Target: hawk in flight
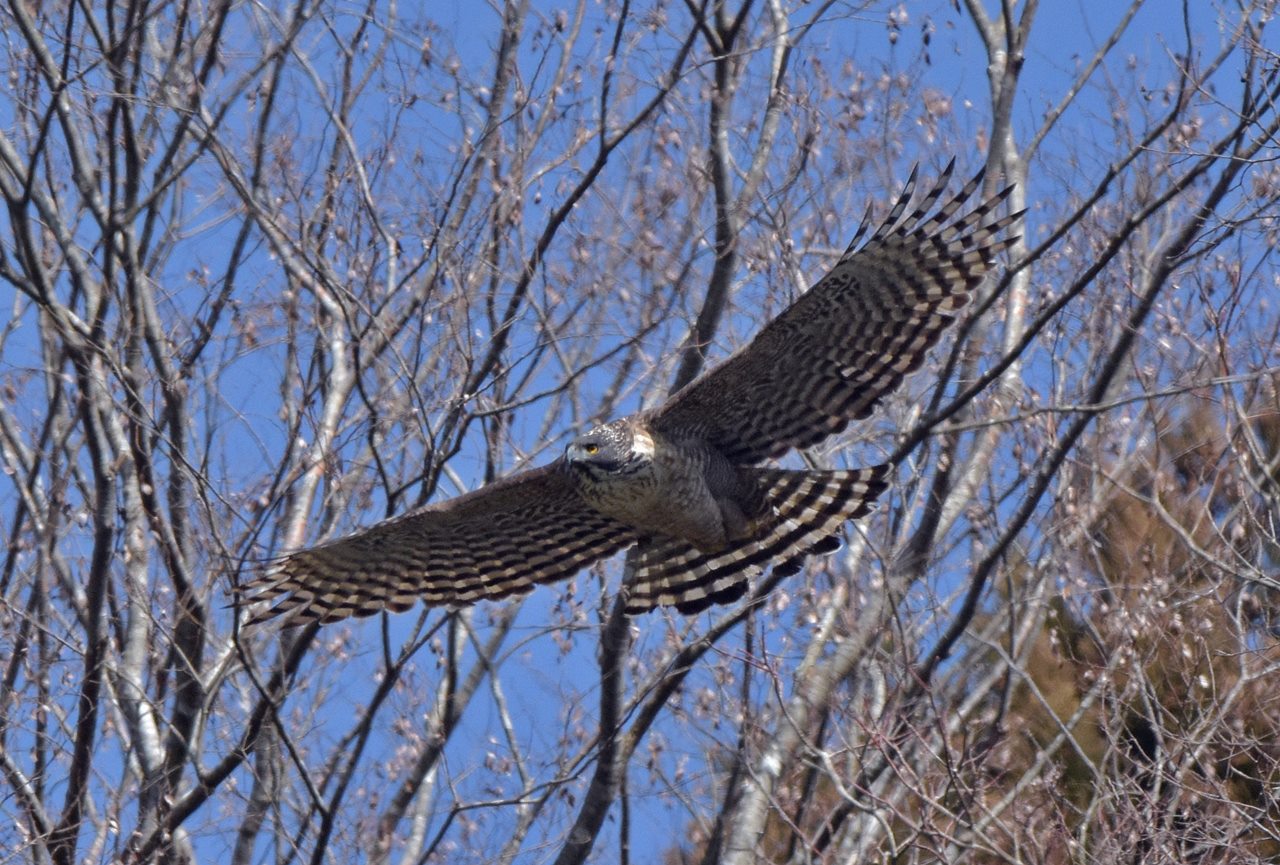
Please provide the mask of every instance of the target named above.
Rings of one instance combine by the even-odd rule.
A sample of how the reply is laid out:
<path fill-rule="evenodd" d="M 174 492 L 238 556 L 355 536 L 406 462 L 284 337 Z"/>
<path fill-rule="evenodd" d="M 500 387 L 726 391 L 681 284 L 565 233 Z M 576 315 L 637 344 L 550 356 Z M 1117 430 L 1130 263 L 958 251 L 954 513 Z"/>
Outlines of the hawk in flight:
<path fill-rule="evenodd" d="M 758 333 L 749 344 L 653 409 L 601 425 L 573 440 L 559 460 L 380 523 L 351 536 L 289 554 L 239 591 L 247 603 L 266 602 L 251 622 L 289 613 L 292 623 L 325 622 L 387 610 L 404 611 L 421 599 L 428 605 L 463 605 L 527 591 L 537 584 L 563 579 L 596 561 L 635 545 L 635 568 L 625 588 L 629 614 L 672 605 L 685 614 L 741 598 L 751 575 L 769 565 L 785 576 L 799 571 L 807 554 L 834 550 L 842 523 L 864 515 L 887 483 L 888 465 L 844 471 L 788 470 L 764 464 L 793 448 L 807 448 L 864 417 L 915 368 L 1012 238 L 1000 232 L 1022 214 L 995 214 L 1011 187 L 957 216 L 981 183 L 981 173 L 939 206 L 953 166 L 916 202 L 915 171 L 886 219 L 867 238 L 868 218 L 834 268 Z"/>

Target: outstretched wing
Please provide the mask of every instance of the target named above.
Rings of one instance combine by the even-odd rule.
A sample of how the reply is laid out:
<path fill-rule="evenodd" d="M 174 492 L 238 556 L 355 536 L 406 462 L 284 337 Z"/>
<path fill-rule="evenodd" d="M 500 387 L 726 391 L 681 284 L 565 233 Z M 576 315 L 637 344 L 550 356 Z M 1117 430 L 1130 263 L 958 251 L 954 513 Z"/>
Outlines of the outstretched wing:
<path fill-rule="evenodd" d="M 275 602 L 252 615 L 250 624 L 291 613 L 291 623 L 328 622 L 352 616 L 366 616 L 382 610 L 404 611 L 421 598 L 428 605 L 461 605 L 527 591 L 535 585 L 569 577 L 578 570 L 635 542 L 635 530 L 592 509 L 578 495 L 560 460 L 546 466 L 511 476 L 469 493 L 380 523 L 343 539 L 287 555 L 262 576 L 239 588 L 243 603 Z"/>
<path fill-rule="evenodd" d="M 956 219 L 956 214 L 981 184 L 981 172 L 931 215 L 952 173 L 950 164 L 937 183 L 910 211 L 916 188 L 915 171 L 888 217 L 859 248 L 868 227 L 866 219 L 837 265 L 734 355 L 677 393 L 653 412 L 649 422 L 662 433 L 703 437 L 733 461 L 748 464 L 811 445 L 845 428 L 850 420 L 869 415 L 880 399 L 899 385 L 904 375 L 920 365 L 927 351 L 980 282 L 996 256 L 1017 238 L 1000 238 L 999 232 L 1022 214 L 988 218 L 1012 189 L 1007 188 Z"/>

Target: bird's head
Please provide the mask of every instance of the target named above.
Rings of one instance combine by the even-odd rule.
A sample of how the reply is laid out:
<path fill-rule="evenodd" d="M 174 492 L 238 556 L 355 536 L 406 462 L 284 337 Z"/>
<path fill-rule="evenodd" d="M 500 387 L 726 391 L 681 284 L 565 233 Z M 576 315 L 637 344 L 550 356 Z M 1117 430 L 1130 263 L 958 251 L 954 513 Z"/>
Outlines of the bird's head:
<path fill-rule="evenodd" d="M 565 457 L 569 464 L 595 475 L 608 475 L 629 473 L 649 463 L 654 455 L 650 437 L 637 431 L 630 422 L 624 419 L 599 426 L 574 439 L 566 448 Z"/>

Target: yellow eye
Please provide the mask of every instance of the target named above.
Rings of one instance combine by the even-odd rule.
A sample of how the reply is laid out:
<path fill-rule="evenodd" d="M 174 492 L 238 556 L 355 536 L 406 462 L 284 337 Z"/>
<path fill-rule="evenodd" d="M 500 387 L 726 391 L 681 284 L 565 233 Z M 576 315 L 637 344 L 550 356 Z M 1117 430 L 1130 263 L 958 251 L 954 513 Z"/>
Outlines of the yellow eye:
<path fill-rule="evenodd" d="M 588 443 L 583 446 L 583 451 L 588 455 L 593 455 L 597 454 L 599 450 L 599 446 L 594 443 Z"/>

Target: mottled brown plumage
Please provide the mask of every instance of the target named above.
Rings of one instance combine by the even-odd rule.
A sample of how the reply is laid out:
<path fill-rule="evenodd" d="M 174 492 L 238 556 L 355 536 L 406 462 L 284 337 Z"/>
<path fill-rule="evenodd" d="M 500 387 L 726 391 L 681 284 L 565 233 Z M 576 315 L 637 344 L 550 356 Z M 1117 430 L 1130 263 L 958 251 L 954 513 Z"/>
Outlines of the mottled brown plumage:
<path fill-rule="evenodd" d="M 999 233 L 1020 215 L 993 216 L 1008 188 L 960 217 L 955 216 L 980 185 L 981 173 L 939 207 L 951 166 L 915 206 L 915 172 L 890 213 L 866 240 L 867 219 L 836 266 L 740 350 L 655 409 L 605 424 L 572 441 L 562 459 L 368 528 L 349 537 L 291 554 L 241 590 L 245 603 L 261 605 L 251 622 L 289 613 L 294 623 L 408 609 L 419 599 L 430 605 L 461 605 L 526 591 L 534 585 L 558 580 L 634 544 L 636 569 L 627 587 L 629 613 L 670 605 L 686 613 L 742 597 L 751 575 L 770 565 L 782 574 L 799 572 L 806 554 L 831 551 L 842 523 L 865 514 L 887 483 L 887 465 L 851 471 L 794 471 L 758 465 L 791 449 L 811 446 L 869 413 L 923 358 L 1000 253 L 1013 241 Z"/>

